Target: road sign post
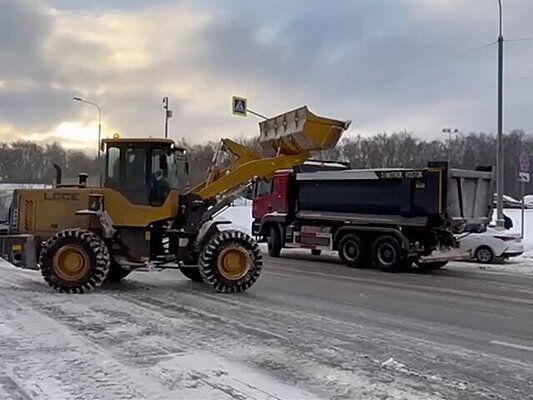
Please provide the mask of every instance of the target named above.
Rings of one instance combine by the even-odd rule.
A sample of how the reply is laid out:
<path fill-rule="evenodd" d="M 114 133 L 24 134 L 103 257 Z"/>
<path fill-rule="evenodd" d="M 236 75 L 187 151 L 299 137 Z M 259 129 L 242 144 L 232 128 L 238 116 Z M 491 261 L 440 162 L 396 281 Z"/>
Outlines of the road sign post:
<path fill-rule="evenodd" d="M 247 117 L 248 113 L 266 120 L 269 119 L 263 115 L 248 108 L 247 103 L 247 99 L 242 97 L 234 96 L 232 98 L 232 114 L 239 116 Z"/>
<path fill-rule="evenodd" d="M 521 187 L 521 238 L 524 239 L 525 229 L 525 184 L 530 182 L 530 157 L 526 152 L 522 152 L 519 157 L 519 180 Z"/>
<path fill-rule="evenodd" d="M 233 96 L 232 99 L 232 112 L 234 115 L 246 117 L 248 112 L 247 105 L 247 99 L 242 97 Z"/>

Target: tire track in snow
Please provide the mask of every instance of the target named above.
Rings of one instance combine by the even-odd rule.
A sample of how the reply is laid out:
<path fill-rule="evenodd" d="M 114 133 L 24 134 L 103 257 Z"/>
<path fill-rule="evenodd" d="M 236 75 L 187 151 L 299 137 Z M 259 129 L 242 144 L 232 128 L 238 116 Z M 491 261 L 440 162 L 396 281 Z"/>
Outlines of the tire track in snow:
<path fill-rule="evenodd" d="M 480 354 L 458 346 L 443 345 L 391 332 L 380 333 L 364 328 L 360 325 L 325 317 L 328 323 L 317 325 L 315 320 L 294 331 L 295 335 L 291 338 L 293 343 L 300 343 L 303 337 L 298 337 L 298 332 L 306 332 L 314 330 L 313 335 L 307 335 L 306 340 L 311 336 L 321 338 L 334 338 L 338 334 L 340 345 L 346 344 L 344 353 L 332 351 L 330 355 L 325 351 L 323 342 L 308 346 L 296 346 L 298 351 L 305 352 L 310 357 L 314 354 L 320 364 L 328 364 L 328 358 L 334 368 L 342 369 L 362 369 L 360 365 L 354 366 L 353 359 L 345 358 L 355 352 L 361 354 L 366 346 L 389 348 L 387 358 L 390 354 L 411 353 L 411 359 L 425 362 L 420 373 L 409 369 L 409 374 L 427 384 L 436 386 L 443 385 L 453 391 L 461 393 L 460 397 L 465 395 L 465 391 L 481 398 L 488 397 L 495 398 L 494 390 L 486 389 L 484 382 L 479 382 L 474 378 L 468 378 L 469 371 L 477 372 L 481 365 L 490 365 L 486 373 L 501 373 L 503 367 L 518 380 L 522 373 L 524 382 L 527 375 L 527 370 L 531 371 L 531 366 L 506 360 L 486 354 Z M 281 329 L 286 328 L 287 321 L 296 324 L 307 320 L 310 315 L 315 319 L 322 319 L 322 316 L 302 313 L 298 319 L 291 310 L 287 315 L 281 310 L 282 318 L 274 317 L 281 311 L 272 309 L 268 306 L 251 305 L 254 301 L 253 296 L 227 297 L 198 292 L 169 293 L 167 308 L 174 308 L 178 315 L 185 312 L 183 303 L 184 297 L 189 297 L 193 313 L 205 314 L 208 309 L 208 316 L 214 316 L 216 320 L 221 320 L 220 315 L 228 315 L 228 308 L 220 309 L 220 304 L 231 303 L 237 309 L 237 313 L 243 313 L 248 316 L 247 321 L 254 329 L 267 323 L 268 330 L 286 333 Z M 426 370 L 428 362 L 440 365 L 444 362 L 450 365 L 450 372 L 457 378 L 443 377 Z M 143 303 L 154 303 L 161 308 L 165 308 L 164 296 L 160 292 L 157 299 L 140 295 L 133 295 Z M 372 373 L 381 372 L 376 368 L 376 364 L 382 364 L 377 360 L 369 360 L 364 357 L 355 357 Z M 340 325 L 345 332 L 361 332 L 358 336 L 352 333 L 347 334 L 333 328 L 336 325 Z M 353 349 L 354 338 L 359 340 L 361 347 Z M 177 295 L 182 301 L 180 305 L 175 305 Z M 398 339 L 391 341 L 391 335 Z M 256 307 L 251 312 L 247 309 Z M 277 326 L 276 320 L 282 321 Z M 227 318 L 226 323 L 232 323 Z M 373 338 L 369 343 L 368 337 Z M 241 303 L 238 299 L 244 299 Z M 466 373 L 466 377 L 461 374 Z"/>
<path fill-rule="evenodd" d="M 31 397 L 41 399 L 53 398 L 86 399 L 94 398 L 119 399 L 170 399 L 177 398 L 248 399 L 317 398 L 301 390 L 293 389 L 237 363 L 233 363 L 204 351 L 194 351 L 190 348 L 174 348 L 175 334 L 180 325 L 171 321 L 173 335 L 163 336 L 157 334 L 157 325 L 150 321 L 154 316 L 128 302 L 112 299 L 107 295 L 66 296 L 57 294 L 43 296 L 36 302 L 27 292 L 25 300 L 31 303 L 34 310 L 24 306 L 24 314 L 31 314 L 31 322 L 23 317 L 22 326 L 38 323 L 47 332 L 36 332 L 41 339 L 30 343 L 17 343 L 13 354 L 4 354 L 2 359 L 10 363 L 19 363 L 25 366 L 27 373 L 21 376 L 22 381 L 28 380 L 30 374 L 47 383 L 46 390 Z M 28 362 L 20 359 L 20 349 L 28 351 L 36 352 L 37 363 Z M 47 336 L 53 331 L 68 345 L 48 347 L 53 341 Z M 51 397 L 45 396 L 54 382 L 62 382 L 63 392 L 53 391 Z M 137 327 L 127 320 L 136 319 L 129 313 L 141 311 Z M 129 339 L 129 345 L 122 349 L 117 344 L 124 343 L 122 336 Z M 15 335 L 14 329 L 3 332 L 2 337 Z M 87 392 L 86 388 L 96 390 L 97 394 Z M 16 321 L 21 322 L 20 314 Z M 184 324 L 185 331 L 190 328 Z"/>

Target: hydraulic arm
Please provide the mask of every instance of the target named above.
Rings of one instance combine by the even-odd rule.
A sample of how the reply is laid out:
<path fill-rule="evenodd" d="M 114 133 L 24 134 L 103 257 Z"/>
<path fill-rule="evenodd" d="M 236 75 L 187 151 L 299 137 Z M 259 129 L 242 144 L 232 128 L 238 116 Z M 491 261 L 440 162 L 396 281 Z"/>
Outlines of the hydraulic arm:
<path fill-rule="evenodd" d="M 206 180 L 192 189 L 191 193 L 195 194 L 206 200 L 216 199 L 215 203 L 220 201 L 245 187 L 250 181 L 258 179 L 270 180 L 276 170 L 292 167 L 301 164 L 310 157 L 312 152 L 334 148 L 344 131 L 349 128 L 351 121 L 340 121 L 318 116 L 310 112 L 307 106 L 299 108 L 260 122 L 260 136 L 254 148 L 245 146 L 228 139 L 223 139 L 214 157 L 213 162 Z M 225 157 L 228 153 L 232 156 L 229 165 L 224 165 Z"/>

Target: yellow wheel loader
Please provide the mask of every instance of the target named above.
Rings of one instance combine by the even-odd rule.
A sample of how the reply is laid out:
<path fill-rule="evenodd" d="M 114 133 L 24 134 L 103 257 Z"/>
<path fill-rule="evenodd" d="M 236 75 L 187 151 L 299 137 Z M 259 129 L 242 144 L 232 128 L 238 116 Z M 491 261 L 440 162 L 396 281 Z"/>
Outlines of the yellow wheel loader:
<path fill-rule="evenodd" d="M 185 149 L 177 146 L 170 139 L 129 139 L 116 137 L 102 140 L 101 146 L 105 154 L 105 179 L 102 187 L 89 187 L 86 174 L 80 174 L 76 185 L 61 184 L 61 168 L 56 165 L 57 174 L 55 186 L 49 189 L 15 189 L 8 219 L 4 226 L 0 225 L 0 255 L 18 267 L 40 269 L 45 281 L 58 292 L 83 293 L 100 286 L 107 281 L 118 281 L 137 268 L 176 268 L 193 281 L 206 282 L 219 292 L 244 292 L 255 283 L 261 273 L 262 259 L 258 245 L 248 234 L 220 226 L 226 222 L 213 219 L 255 180 L 270 180 L 275 170 L 302 164 L 313 152 L 333 148 L 351 123 L 315 116 L 305 106 L 261 122 L 257 149 L 243 146 L 229 139 L 223 139 L 215 155 L 206 180 L 192 189 L 186 187 L 189 167 Z"/>

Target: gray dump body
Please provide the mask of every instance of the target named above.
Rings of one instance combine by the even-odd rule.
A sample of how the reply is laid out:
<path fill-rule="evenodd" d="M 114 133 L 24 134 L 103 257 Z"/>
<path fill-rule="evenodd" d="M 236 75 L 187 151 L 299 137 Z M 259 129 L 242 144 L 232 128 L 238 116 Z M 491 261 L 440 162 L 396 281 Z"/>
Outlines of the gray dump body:
<path fill-rule="evenodd" d="M 492 172 L 454 169 L 450 169 L 448 174 L 447 205 L 448 220 L 453 231 L 458 233 L 467 231 L 474 232 L 485 230 L 491 220 L 493 207 L 493 195 L 494 189 Z"/>
<path fill-rule="evenodd" d="M 445 163 L 430 163 L 428 168 L 418 169 L 378 169 L 325 171 L 296 174 L 296 208 L 298 217 L 309 219 L 329 219 L 355 224 L 371 224 L 437 228 L 448 228 L 454 233 L 469 232 L 479 232 L 485 230 L 491 220 L 493 189 L 493 173 L 489 171 L 447 169 Z"/>

